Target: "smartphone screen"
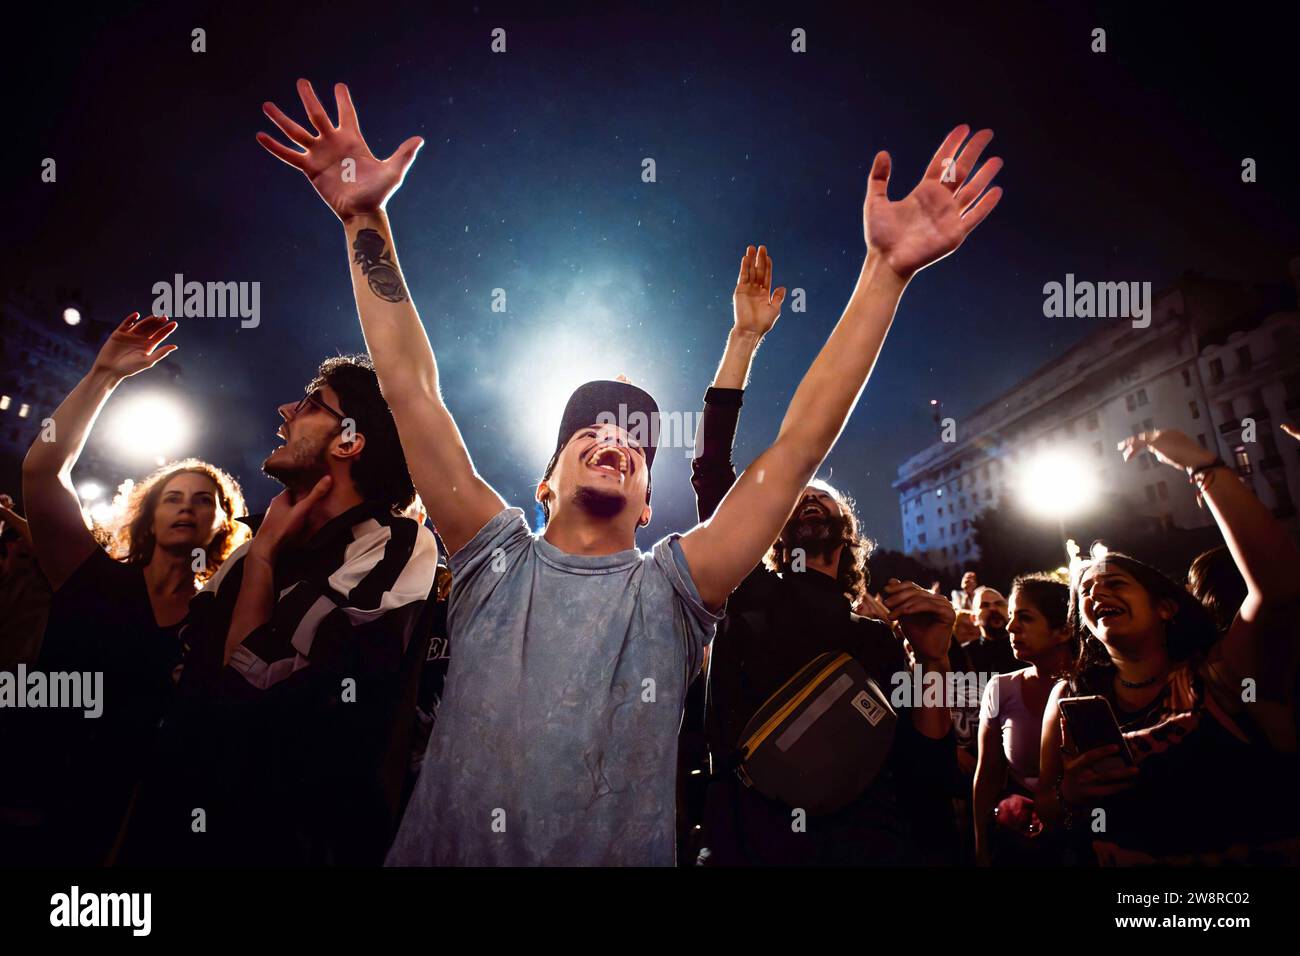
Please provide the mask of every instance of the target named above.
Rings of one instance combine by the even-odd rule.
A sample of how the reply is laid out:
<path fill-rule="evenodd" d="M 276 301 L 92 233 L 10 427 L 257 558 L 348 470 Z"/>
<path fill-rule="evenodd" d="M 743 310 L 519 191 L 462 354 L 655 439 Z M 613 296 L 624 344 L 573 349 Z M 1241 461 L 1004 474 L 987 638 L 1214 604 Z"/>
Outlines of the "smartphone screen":
<path fill-rule="evenodd" d="M 1094 696 L 1063 698 L 1058 701 L 1061 714 L 1066 722 L 1079 753 L 1110 745 L 1118 745 L 1119 751 L 1114 757 L 1101 761 L 1096 765 L 1100 771 L 1123 766 L 1133 766 L 1135 762 L 1108 701 L 1102 696 Z"/>

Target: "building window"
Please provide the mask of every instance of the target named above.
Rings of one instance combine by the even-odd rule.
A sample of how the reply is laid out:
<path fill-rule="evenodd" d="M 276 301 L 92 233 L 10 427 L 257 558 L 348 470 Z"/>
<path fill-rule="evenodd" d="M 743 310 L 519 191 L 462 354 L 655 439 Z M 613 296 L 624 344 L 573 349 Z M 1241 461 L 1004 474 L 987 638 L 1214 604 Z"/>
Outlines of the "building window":
<path fill-rule="evenodd" d="M 1218 384 L 1223 381 L 1224 372 L 1222 360 L 1215 358 L 1209 364 L 1210 378 L 1212 384 Z"/>
<path fill-rule="evenodd" d="M 926 533 L 923 532 L 918 534 L 918 542 L 923 546 L 926 542 Z"/>
<path fill-rule="evenodd" d="M 1208 448 L 1206 437 L 1204 433 L 1198 433 L 1197 438 L 1199 444 L 1204 448 Z"/>
<path fill-rule="evenodd" d="M 965 496 L 961 496 L 959 499 L 959 505 L 964 511 L 967 507 L 967 500 Z"/>
<path fill-rule="evenodd" d="M 1199 404 L 1195 401 L 1191 401 L 1189 404 L 1189 409 L 1192 419 L 1199 419 L 1200 415 Z"/>
<path fill-rule="evenodd" d="M 1234 412 L 1232 402 L 1220 402 L 1220 415 L 1225 421 L 1225 423 L 1234 421 Z"/>
<path fill-rule="evenodd" d="M 1168 499 L 1168 490 L 1167 483 L 1163 480 L 1158 482 L 1157 486 L 1158 496 L 1161 499 Z"/>
<path fill-rule="evenodd" d="M 954 520 L 950 527 L 950 534 L 955 537 L 957 533 L 957 524 Z"/>
<path fill-rule="evenodd" d="M 1144 406 L 1148 404 L 1148 397 L 1145 389 L 1139 389 L 1136 395 L 1138 406 Z"/>
<path fill-rule="evenodd" d="M 924 522 L 924 514 L 918 514 L 916 517 L 916 524 L 921 526 Z"/>
<path fill-rule="evenodd" d="M 1252 367 L 1252 356 L 1248 345 L 1244 345 L 1236 348 L 1236 354 L 1239 370 L 1243 372 L 1249 371 Z"/>
<path fill-rule="evenodd" d="M 1190 369 L 1185 368 L 1181 370 L 1182 379 L 1185 387 L 1190 387 L 1191 383 L 1191 378 Z"/>
<path fill-rule="evenodd" d="M 1245 476 L 1250 476 L 1253 470 L 1247 453 L 1244 446 L 1237 446 L 1234 451 L 1234 457 L 1237 470 L 1240 475 Z"/>
<path fill-rule="evenodd" d="M 939 529 L 939 533 L 941 538 L 945 538 L 945 528 L 941 526 Z"/>
<path fill-rule="evenodd" d="M 1131 393 L 1125 397 L 1127 411 L 1135 411 L 1137 405 L 1136 396 Z"/>
<path fill-rule="evenodd" d="M 948 557 L 948 548 L 946 545 L 942 547 L 942 553 L 944 557 Z"/>

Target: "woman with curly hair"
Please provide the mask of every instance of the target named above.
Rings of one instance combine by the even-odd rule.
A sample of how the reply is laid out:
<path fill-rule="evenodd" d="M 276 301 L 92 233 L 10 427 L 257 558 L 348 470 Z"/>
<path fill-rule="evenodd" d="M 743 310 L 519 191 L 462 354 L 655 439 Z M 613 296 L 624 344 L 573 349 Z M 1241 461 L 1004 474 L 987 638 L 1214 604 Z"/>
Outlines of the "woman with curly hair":
<path fill-rule="evenodd" d="M 1214 517 L 1247 588 L 1245 595 L 1222 636 L 1209 611 L 1181 584 L 1139 560 L 1113 552 L 1081 565 L 1072 582 L 1070 624 L 1083 641 L 1073 677 L 1054 687 L 1043 720 L 1037 808 L 1045 823 L 1081 836 L 1078 848 L 1101 864 L 1264 862 L 1296 862 L 1300 856 L 1294 810 L 1299 795 L 1293 734 L 1287 735 L 1297 654 L 1291 628 L 1300 594 L 1294 569 L 1300 557 L 1286 532 L 1231 468 L 1182 432 L 1156 431 L 1129 438 L 1119 446 L 1126 460 L 1148 450 L 1162 463 L 1183 469 Z M 1102 696 L 1110 705 L 1123 735 L 1127 756 L 1116 743 L 1081 751 L 1059 714 L 1061 697 Z"/>
<path fill-rule="evenodd" d="M 132 314 L 110 335 L 90 370 L 52 415 L 52 422 L 32 445 L 23 463 L 24 500 L 38 562 L 55 593 L 37 668 L 46 673 L 102 674 L 99 695 L 103 713 L 95 720 L 81 719 L 81 711 L 43 719 L 46 757 L 58 755 L 61 766 L 47 768 L 51 789 L 41 797 L 48 832 L 60 836 L 41 850 L 45 862 L 101 862 L 109 852 L 132 789 L 172 696 L 173 676 L 183 655 L 180 632 L 197 589 L 250 534 L 236 519 L 246 510 L 238 483 L 220 468 L 193 458 L 163 467 L 129 491 L 121 519 L 95 533 L 87 526 L 70 476 L 100 411 L 121 381 L 153 366 L 177 347 L 161 344 L 177 326 L 165 318 Z M 77 794 L 94 794 L 93 805 L 83 805 Z"/>

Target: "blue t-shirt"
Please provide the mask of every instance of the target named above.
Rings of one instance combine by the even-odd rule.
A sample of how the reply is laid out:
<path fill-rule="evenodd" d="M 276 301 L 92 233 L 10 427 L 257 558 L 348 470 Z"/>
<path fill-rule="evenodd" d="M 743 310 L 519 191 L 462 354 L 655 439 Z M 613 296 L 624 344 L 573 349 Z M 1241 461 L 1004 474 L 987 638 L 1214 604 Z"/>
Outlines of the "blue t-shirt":
<path fill-rule="evenodd" d="M 704 608 L 675 534 L 658 542 L 649 554 L 632 549 L 605 556 L 568 555 L 528 530 L 521 510 L 512 507 L 496 515 L 450 560 L 454 578 L 449 610 L 451 661 L 439 715 L 415 789 L 388 857 L 388 865 L 670 865 L 674 864 L 677 739 L 686 691 L 721 616 Z"/>

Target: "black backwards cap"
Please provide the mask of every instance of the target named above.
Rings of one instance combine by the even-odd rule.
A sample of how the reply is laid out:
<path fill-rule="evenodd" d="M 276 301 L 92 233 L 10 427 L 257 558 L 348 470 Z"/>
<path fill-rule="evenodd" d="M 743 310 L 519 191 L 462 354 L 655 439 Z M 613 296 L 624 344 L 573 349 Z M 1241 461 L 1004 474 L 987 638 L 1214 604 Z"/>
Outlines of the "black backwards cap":
<path fill-rule="evenodd" d="M 627 432 L 630 439 L 638 443 L 644 449 L 647 471 L 647 503 L 650 496 L 650 479 L 649 470 L 653 463 L 660 431 L 659 410 L 654 398 L 647 392 L 629 383 L 615 380 L 599 380 L 583 384 L 573 392 L 566 405 L 558 431 L 555 451 L 545 473 L 549 475 L 553 469 L 563 448 L 577 431 L 594 425 L 615 424 Z"/>

